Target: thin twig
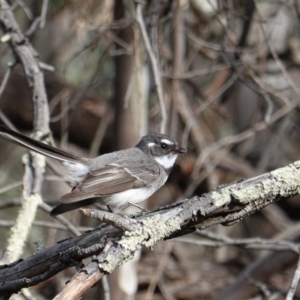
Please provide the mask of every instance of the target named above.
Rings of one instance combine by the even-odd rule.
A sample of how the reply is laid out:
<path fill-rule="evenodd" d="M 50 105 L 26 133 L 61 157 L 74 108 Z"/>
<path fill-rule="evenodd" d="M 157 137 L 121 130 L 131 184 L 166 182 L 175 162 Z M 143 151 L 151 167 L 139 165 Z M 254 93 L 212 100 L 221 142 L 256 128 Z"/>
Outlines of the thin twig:
<path fill-rule="evenodd" d="M 106 111 L 106 112 L 103 116 L 98 125 L 89 151 L 89 155 L 90 157 L 94 157 L 98 156 L 98 153 L 103 140 L 109 124 L 111 123 L 113 115 L 112 112 L 108 111 Z"/>
<path fill-rule="evenodd" d="M 9 65 L 4 75 L 4 77 L 1 83 L 0 90 L 0 99 L 1 97 L 3 92 L 7 84 L 9 78 L 12 72 L 12 70 L 15 64 L 11 64 L 13 65 Z"/>
<path fill-rule="evenodd" d="M 17 0 L 17 2 L 24 11 L 28 18 L 28 19 L 32 20 L 33 19 L 33 15 L 29 7 L 25 4 L 23 0 Z"/>
<path fill-rule="evenodd" d="M 44 28 L 46 20 L 46 16 L 48 7 L 48 4 L 49 0 L 43 0 L 42 11 L 41 10 L 40 22 L 40 26 L 39 24 L 40 29 Z"/>
<path fill-rule="evenodd" d="M 228 89 L 236 82 L 236 80 L 238 77 L 234 72 L 223 85 L 216 91 L 207 98 L 199 107 L 195 109 L 195 114 L 198 115 L 204 111 L 206 109 Z"/>
<path fill-rule="evenodd" d="M 164 252 L 159 260 L 158 267 L 152 277 L 145 297 L 144 300 L 149 300 L 153 299 L 153 296 L 155 288 L 168 262 L 170 256 L 170 252 L 171 252 L 173 247 L 173 243 L 166 243 L 168 244 L 164 245 Z"/>
<path fill-rule="evenodd" d="M 50 71 L 48 72 L 53 72 L 55 71 L 55 67 L 51 65 L 47 64 L 43 62 L 39 62 L 39 67 L 43 70 Z"/>
<path fill-rule="evenodd" d="M 255 1 L 254 1 L 256 12 L 258 17 L 260 21 L 259 23 L 264 37 L 266 41 L 267 47 L 269 48 L 270 52 L 279 68 L 281 71 L 284 77 L 290 85 L 296 94 L 296 95 L 300 97 L 300 94 L 299 89 L 291 77 L 290 77 L 286 68 L 282 62 L 279 58 L 273 46 L 267 38 L 267 33 L 266 35 L 265 29 L 263 25 L 263 20 L 259 10 L 256 5 Z"/>
<path fill-rule="evenodd" d="M 246 249 L 259 250 L 285 251 L 290 251 L 298 254 L 298 247 L 295 243 L 282 241 L 278 241 L 266 240 L 258 238 L 248 239 L 232 239 L 221 235 L 219 240 L 214 241 L 202 239 L 197 239 L 186 237 L 180 237 L 174 240 L 177 242 L 181 242 L 193 244 L 201 246 L 215 247 L 232 246 L 245 247 Z"/>
<path fill-rule="evenodd" d="M 0 110 L 0 118 L 1 120 L 6 126 L 15 131 L 18 131 L 16 127 L 14 125 L 4 113 Z"/>
<path fill-rule="evenodd" d="M 103 288 L 104 300 L 109 300 L 111 299 L 110 294 L 110 289 L 108 280 L 107 276 L 103 276 L 101 281 L 102 283 Z"/>
<path fill-rule="evenodd" d="M 259 122 L 255 124 L 250 128 L 236 135 L 225 137 L 205 148 L 203 152 L 199 156 L 197 160 L 196 165 L 193 172 L 193 177 L 196 177 L 199 171 L 205 160 L 217 150 L 227 145 L 231 144 L 235 144 L 245 140 L 251 137 L 256 133 L 260 131 L 264 130 L 273 123 L 277 121 L 281 118 L 287 114 L 292 110 L 299 104 L 297 99 L 290 102 L 289 106 L 285 106 L 275 112 L 270 119 L 269 123 L 265 123 L 265 121 Z"/>
<path fill-rule="evenodd" d="M 225 70 L 232 68 L 232 66 L 222 64 L 224 65 L 214 65 L 204 68 L 191 71 L 182 73 L 175 74 L 167 73 L 166 72 L 162 73 L 162 76 L 166 77 L 171 79 L 182 80 L 190 79 L 195 77 L 202 76 L 213 73 L 218 71 Z"/>
<path fill-rule="evenodd" d="M 4 193 L 8 191 L 17 187 L 22 186 L 23 182 L 21 181 L 16 181 L 18 182 L 14 182 L 5 186 L 1 188 L 0 189 L 0 194 Z"/>
<path fill-rule="evenodd" d="M 35 226 L 38 226 L 47 228 L 51 229 L 55 229 L 65 231 L 69 231 L 69 230 L 66 226 L 56 223 L 43 221 L 37 220 L 33 222 L 34 227 Z M 15 221 L 11 220 L 0 220 L 0 227 L 12 227 L 15 223 Z M 77 228 L 81 233 L 90 230 L 94 229 L 90 227 L 79 227 Z"/>
<path fill-rule="evenodd" d="M 97 262 L 92 261 L 84 268 L 89 270 L 85 272 L 79 272 L 74 275 L 74 276 L 68 283 L 64 288 L 53 300 L 63 300 L 76 299 L 80 298 L 83 293 L 91 287 L 102 278 L 106 274 L 103 272 L 101 272 Z"/>
<path fill-rule="evenodd" d="M 25 35 L 28 36 L 32 35 L 36 30 L 40 22 L 40 17 L 36 17 L 38 18 L 35 18 L 30 27 L 26 30 Z"/>
<path fill-rule="evenodd" d="M 147 33 L 145 24 L 142 15 L 142 4 L 138 2 L 136 10 L 136 18 L 141 30 L 141 33 L 143 37 L 146 49 L 150 58 L 152 68 L 153 72 L 156 89 L 157 94 L 159 102 L 161 115 L 161 121 L 160 130 L 161 134 L 166 132 L 167 118 L 167 113 L 163 95 L 163 91 L 161 75 L 160 70 L 157 59 L 154 54 L 153 50 L 151 46 L 149 38 Z"/>
<path fill-rule="evenodd" d="M 292 281 L 287 294 L 285 299 L 287 300 L 291 300 L 294 299 L 294 295 L 300 279 L 300 256 L 299 254 L 298 260 L 297 267 L 294 274 Z"/>
<path fill-rule="evenodd" d="M 75 236 L 80 236 L 81 233 L 80 232 L 76 227 L 63 216 L 61 215 L 57 215 L 59 216 L 55 216 L 54 218 L 66 227 L 70 232 L 71 233 Z M 47 204 L 42 202 L 42 203 L 39 204 L 39 207 L 45 211 L 45 212 L 50 213 L 50 211 L 53 209 Z"/>

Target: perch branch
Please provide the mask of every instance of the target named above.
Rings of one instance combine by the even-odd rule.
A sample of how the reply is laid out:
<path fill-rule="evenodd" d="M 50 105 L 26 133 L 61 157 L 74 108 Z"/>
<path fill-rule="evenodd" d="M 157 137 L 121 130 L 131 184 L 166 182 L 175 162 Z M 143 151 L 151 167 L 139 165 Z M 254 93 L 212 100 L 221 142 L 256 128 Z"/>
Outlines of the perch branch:
<path fill-rule="evenodd" d="M 135 222 L 131 230 L 124 230 L 109 224 L 103 225 L 95 230 L 89 231 L 79 236 L 64 240 L 31 256 L 24 260 L 7 265 L 0 266 L 0 296 L 5 296 L 18 292 L 21 288 L 35 285 L 56 274 L 67 267 L 80 266 L 83 259 L 90 256 L 97 255 L 93 260 L 97 265 L 97 273 L 99 278 L 106 273 L 110 273 L 118 266 L 131 259 L 136 251 L 143 246 L 152 247 L 160 240 L 169 239 L 191 233 L 197 229 L 201 230 L 217 224 L 230 225 L 276 201 L 289 198 L 299 194 L 300 190 L 300 161 L 296 161 L 290 165 L 256 177 L 217 188 L 209 193 L 187 199 L 169 206 L 163 207 L 155 211 L 133 217 Z M 92 286 L 85 280 L 81 283 L 76 280 L 78 290 L 82 291 L 86 289 L 78 285 Z M 79 272 L 86 276 L 92 276 L 85 268 Z"/>

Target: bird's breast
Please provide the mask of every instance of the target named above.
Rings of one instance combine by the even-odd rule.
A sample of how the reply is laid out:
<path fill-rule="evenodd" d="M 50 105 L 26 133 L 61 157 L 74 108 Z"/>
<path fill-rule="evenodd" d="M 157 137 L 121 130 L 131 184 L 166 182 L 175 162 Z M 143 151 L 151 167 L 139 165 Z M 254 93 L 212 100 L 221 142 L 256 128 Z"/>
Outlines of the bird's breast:
<path fill-rule="evenodd" d="M 154 187 L 145 187 L 137 189 L 133 189 L 118 193 L 105 198 L 105 204 L 111 206 L 119 208 L 122 208 L 127 206 L 129 202 L 133 203 L 137 203 L 145 200 L 153 194 L 156 190 Z"/>

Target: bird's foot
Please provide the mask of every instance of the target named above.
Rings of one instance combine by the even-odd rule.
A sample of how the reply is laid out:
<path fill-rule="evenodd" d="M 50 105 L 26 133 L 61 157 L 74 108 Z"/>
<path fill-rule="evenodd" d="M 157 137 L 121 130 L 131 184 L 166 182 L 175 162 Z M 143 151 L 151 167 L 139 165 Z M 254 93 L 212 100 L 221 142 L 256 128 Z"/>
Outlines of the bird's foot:
<path fill-rule="evenodd" d="M 137 229 L 138 223 L 137 221 L 132 219 L 128 217 L 121 216 L 110 212 L 98 210 L 83 208 L 79 210 L 81 211 L 81 213 L 92 218 L 98 219 L 103 222 L 113 225 L 119 228 L 124 231 L 133 231 Z"/>
<path fill-rule="evenodd" d="M 150 211 L 143 207 L 137 204 L 132 202 L 129 202 L 127 203 L 136 207 L 142 211 L 142 212 L 147 213 L 145 212 L 150 212 Z"/>

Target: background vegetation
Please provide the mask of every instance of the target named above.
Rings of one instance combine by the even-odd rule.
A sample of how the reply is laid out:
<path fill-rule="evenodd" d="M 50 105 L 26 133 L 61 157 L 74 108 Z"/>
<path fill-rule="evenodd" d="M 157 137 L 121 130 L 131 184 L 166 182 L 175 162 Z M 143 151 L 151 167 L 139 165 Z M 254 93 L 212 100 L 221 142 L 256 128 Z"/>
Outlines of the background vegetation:
<path fill-rule="evenodd" d="M 175 138 L 188 149 L 188 154 L 179 159 L 166 185 L 148 200 L 146 206 L 151 209 L 212 190 L 222 184 L 258 175 L 288 164 L 299 159 L 299 121 L 300 1 L 177 0 L 129 1 L 116 0 L 60 1 L 15 0 L 9 2 L 16 21 L 36 51 L 44 77 L 50 113 L 50 126 L 57 146 L 80 156 L 92 157 L 115 150 L 134 146 L 139 137 L 149 132 L 163 132 Z M 261 212 L 232 227 L 216 227 L 207 231 L 208 237 L 219 242 L 208 244 L 214 249 L 196 244 L 203 239 L 195 235 L 186 240 L 163 242 L 152 250 L 144 249 L 134 265 L 122 267 L 110 277 L 110 299 L 231 299 L 246 299 L 254 295 L 267 295 L 279 300 L 289 287 L 295 261 L 281 259 L 245 248 L 220 247 L 221 243 L 228 244 L 226 237 L 239 238 L 261 237 L 299 240 L 299 199 L 296 197 L 265 209 Z M 21 65 L 3 37 L 0 46 L 0 118 L 7 126 L 11 121 L 18 130 L 30 134 L 34 117 L 32 94 Z M 1 232 L 0 247 L 4 250 L 13 224 L 21 201 L 23 168 L 19 156 L 26 151 L 1 141 L 0 154 Z M 40 209 L 27 240 L 23 258 L 35 251 L 34 241 L 41 238 L 46 247 L 71 234 Z M 62 195 L 70 190 L 70 182 L 61 180 L 61 170 L 57 162 L 49 162 L 42 188 L 43 200 L 50 205 L 56 205 Z M 65 282 L 75 273 L 75 269 L 69 269 L 44 283 L 30 289 L 35 299 L 52 299 L 63 287 Z M 65 215 L 79 229 L 97 226 L 75 212 Z M 100 282 L 85 295 L 85 299 L 98 299 L 104 292 Z M 222 289 L 234 282 L 236 291 L 242 289 L 244 293 L 236 298 Z M 248 268 L 256 268 L 256 277 L 246 278 L 237 276 Z"/>

